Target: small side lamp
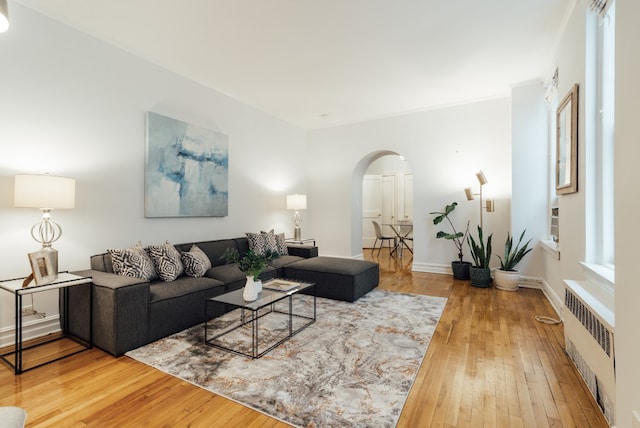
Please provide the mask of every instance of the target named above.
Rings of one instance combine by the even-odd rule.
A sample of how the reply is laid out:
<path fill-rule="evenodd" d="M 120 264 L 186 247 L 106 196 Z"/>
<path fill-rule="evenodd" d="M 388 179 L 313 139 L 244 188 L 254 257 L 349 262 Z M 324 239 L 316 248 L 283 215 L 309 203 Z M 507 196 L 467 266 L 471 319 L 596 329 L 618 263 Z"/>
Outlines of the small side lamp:
<path fill-rule="evenodd" d="M 42 212 L 42 221 L 31 228 L 31 235 L 34 240 L 42 244 L 42 250 L 53 252 L 52 268 L 56 273 L 58 268 L 57 257 L 57 251 L 52 248 L 52 244 L 59 239 L 62 233 L 61 226 L 51 220 L 51 209 L 72 209 L 75 205 L 75 180 L 70 178 L 58 177 L 46 175 L 15 175 L 14 207 L 39 208 Z"/>
<path fill-rule="evenodd" d="M 295 194 L 293 195 L 287 195 L 287 209 L 291 210 L 295 210 L 292 220 L 294 227 L 294 240 L 299 241 L 301 240 L 301 219 L 300 215 L 299 210 L 303 210 L 307 208 L 306 195 Z"/>
<path fill-rule="evenodd" d="M 486 177 L 482 171 L 476 172 L 476 176 L 480 184 L 480 189 L 479 193 L 473 193 L 470 188 L 465 188 L 465 193 L 467 200 L 475 200 L 474 195 L 479 195 L 480 205 L 480 227 L 483 228 L 483 209 L 486 209 L 487 212 L 495 212 L 495 206 L 493 200 L 486 200 L 484 205 L 483 203 L 482 186 L 488 183 Z"/>

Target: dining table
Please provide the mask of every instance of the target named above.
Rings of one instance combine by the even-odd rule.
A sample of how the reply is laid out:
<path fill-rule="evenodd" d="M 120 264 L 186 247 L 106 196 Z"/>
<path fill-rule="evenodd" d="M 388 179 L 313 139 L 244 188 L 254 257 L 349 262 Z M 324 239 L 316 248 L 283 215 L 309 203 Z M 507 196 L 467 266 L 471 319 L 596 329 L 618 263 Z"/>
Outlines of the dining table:
<path fill-rule="evenodd" d="M 390 254 L 395 254 L 396 256 L 403 257 L 403 249 L 405 248 L 413 254 L 413 251 L 411 246 L 407 244 L 407 241 L 413 241 L 412 235 L 413 229 L 413 225 L 411 222 L 399 221 L 401 222 L 389 223 L 383 223 L 383 226 L 388 226 L 394 233 L 398 238 L 394 247 Z"/>

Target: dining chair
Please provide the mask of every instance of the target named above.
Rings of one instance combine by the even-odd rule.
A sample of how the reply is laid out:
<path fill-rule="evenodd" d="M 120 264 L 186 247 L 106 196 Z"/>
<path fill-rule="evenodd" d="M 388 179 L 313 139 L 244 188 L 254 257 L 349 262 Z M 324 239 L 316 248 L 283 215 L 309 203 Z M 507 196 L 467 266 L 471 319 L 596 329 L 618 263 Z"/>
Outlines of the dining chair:
<path fill-rule="evenodd" d="M 396 248 L 397 238 L 396 236 L 388 236 L 383 234 L 379 223 L 375 221 L 372 221 L 374 228 L 376 236 L 376 241 L 375 239 L 374 245 L 372 249 L 372 257 L 378 241 L 380 241 L 380 246 L 378 250 L 378 257 L 385 240 L 389 242 L 393 241 L 393 248 Z M 392 248 L 389 243 L 390 255 L 392 252 Z"/>

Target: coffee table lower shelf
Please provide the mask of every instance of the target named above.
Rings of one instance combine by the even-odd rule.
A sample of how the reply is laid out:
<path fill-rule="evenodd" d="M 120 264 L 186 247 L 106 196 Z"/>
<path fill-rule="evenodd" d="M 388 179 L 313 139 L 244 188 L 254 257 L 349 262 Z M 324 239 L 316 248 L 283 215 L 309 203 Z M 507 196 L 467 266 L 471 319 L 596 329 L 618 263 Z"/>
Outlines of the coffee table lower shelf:
<path fill-rule="evenodd" d="M 242 296 L 242 289 L 237 290 L 205 300 L 205 343 L 216 348 L 254 359 L 260 358 L 315 322 L 316 318 L 316 298 L 315 283 L 301 283 L 296 289 L 285 292 L 264 289 L 255 302 L 245 302 Z M 216 318 L 209 320 L 212 306 L 221 304 L 233 307 L 233 311 L 223 315 L 223 317 L 233 316 L 233 312 L 239 310 L 239 320 L 226 325 L 222 328 L 215 328 L 211 325 L 220 321 Z M 270 323 L 261 320 L 270 321 L 275 317 L 283 318 L 279 326 L 286 324 L 283 332 L 278 337 L 270 339 L 266 345 L 260 333 L 261 324 L 268 328 Z M 312 292 L 307 298 L 312 298 L 312 309 L 308 307 L 309 313 L 300 313 L 298 306 L 304 306 L 301 299 L 305 297 L 299 292 L 303 290 L 307 293 Z M 230 341 L 235 346 L 227 345 L 220 339 L 228 338 L 232 333 L 245 330 L 245 340 Z M 217 331 L 209 337 L 211 330 Z"/>

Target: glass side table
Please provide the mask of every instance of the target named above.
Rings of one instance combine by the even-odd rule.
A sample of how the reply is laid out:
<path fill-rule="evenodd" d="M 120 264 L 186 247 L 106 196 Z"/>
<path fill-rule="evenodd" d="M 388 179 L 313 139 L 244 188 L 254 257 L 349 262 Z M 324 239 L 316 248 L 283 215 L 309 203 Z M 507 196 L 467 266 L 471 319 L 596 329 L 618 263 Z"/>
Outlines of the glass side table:
<path fill-rule="evenodd" d="M 15 344 L 12 350 L 0 354 L 0 358 L 13 369 L 16 375 L 24 372 L 92 348 L 92 319 L 93 287 L 89 285 L 89 341 L 68 333 L 68 316 L 64 317 L 61 336 L 56 334 L 54 338 L 41 341 L 36 339 L 32 345 L 24 346 L 23 341 L 23 321 L 22 306 L 23 296 L 51 290 L 61 290 L 61 301 L 65 315 L 69 312 L 68 288 L 74 286 L 85 284 L 91 284 L 92 278 L 75 275 L 67 272 L 58 273 L 58 278 L 51 283 L 40 285 L 31 284 L 25 287 L 22 286 L 24 278 L 0 281 L 0 289 L 13 294 L 15 299 Z M 39 362 L 27 368 L 23 367 L 23 353 L 28 350 L 36 348 L 63 339 L 70 339 L 82 346 L 80 350 L 74 349 L 68 353 L 43 362 Z"/>
<path fill-rule="evenodd" d="M 316 242 L 315 238 L 308 238 L 297 240 L 293 238 L 285 238 L 285 243 L 298 245 L 313 244 L 313 246 L 316 246 Z"/>

